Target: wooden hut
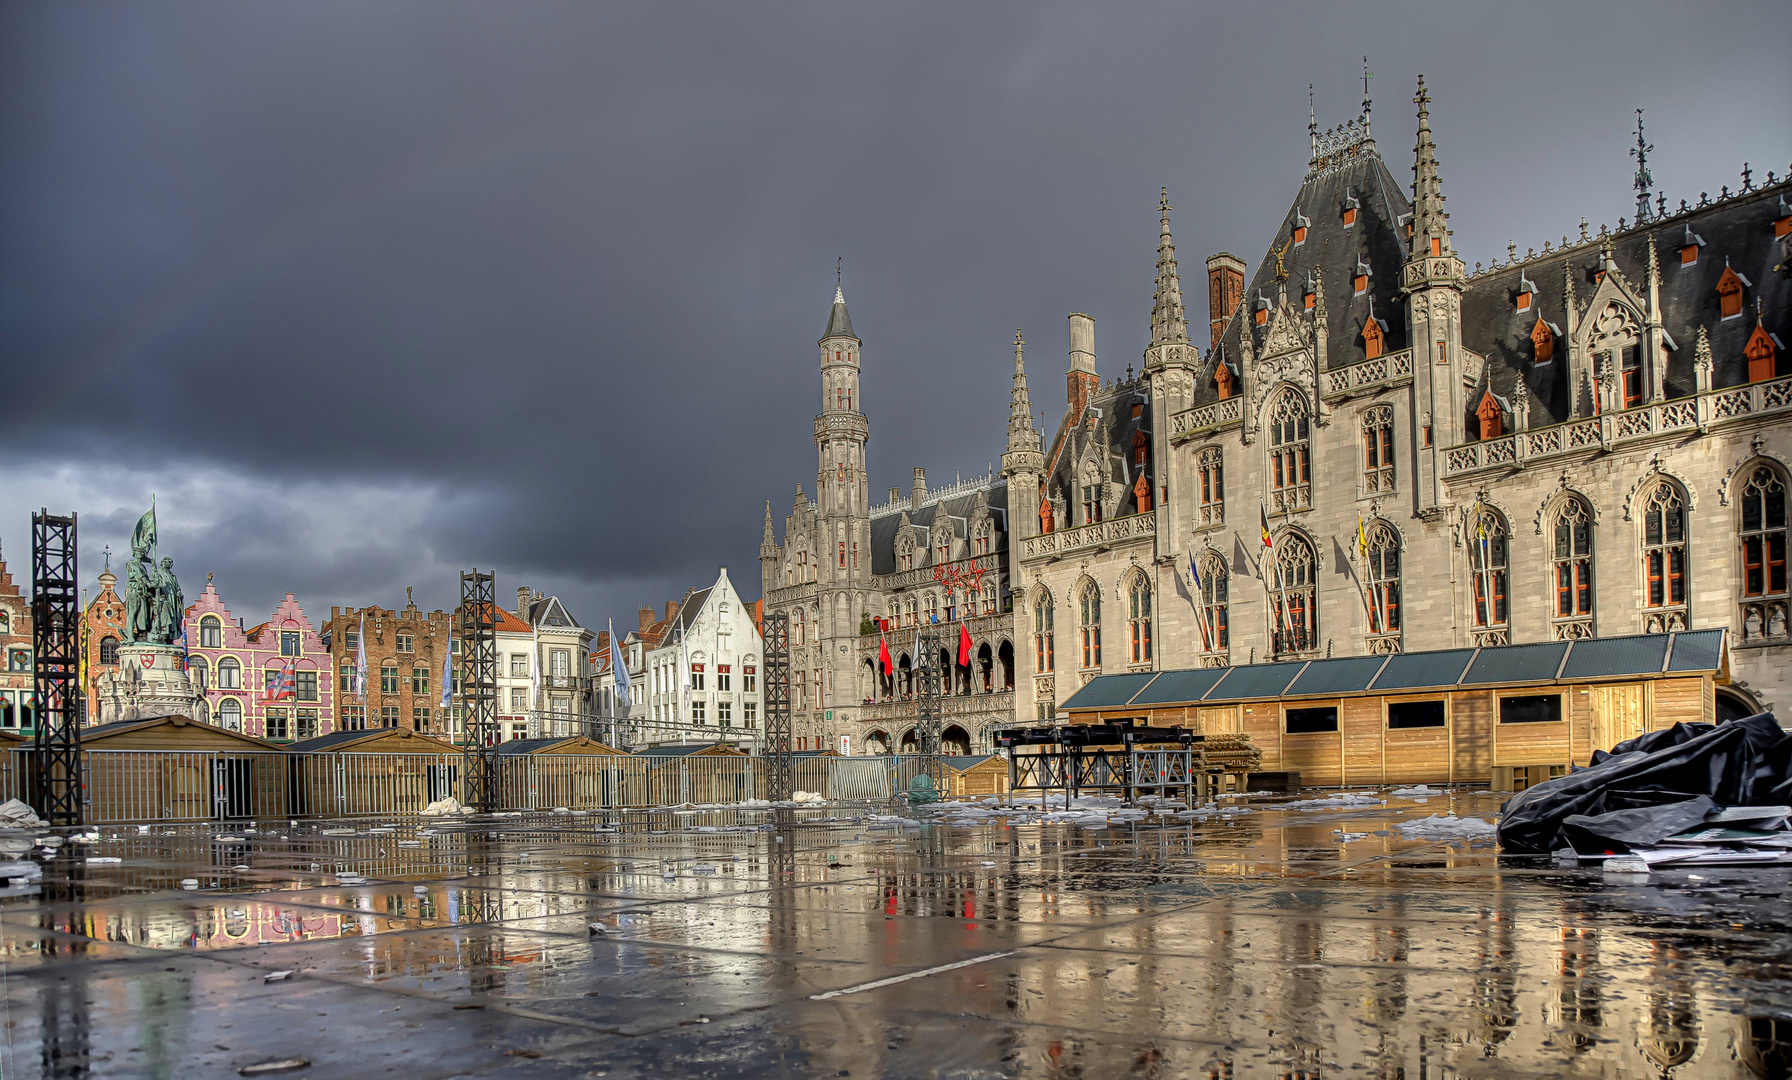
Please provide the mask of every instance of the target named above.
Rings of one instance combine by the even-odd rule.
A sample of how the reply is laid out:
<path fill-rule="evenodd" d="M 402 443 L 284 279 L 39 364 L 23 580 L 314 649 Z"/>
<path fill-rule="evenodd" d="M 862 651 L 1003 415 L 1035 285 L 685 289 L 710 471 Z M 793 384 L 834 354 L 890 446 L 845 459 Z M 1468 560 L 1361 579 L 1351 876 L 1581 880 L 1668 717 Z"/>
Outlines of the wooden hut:
<path fill-rule="evenodd" d="M 583 735 L 567 737 L 512 740 L 498 745 L 501 805 L 508 809 L 597 809 L 622 806 L 640 803 L 645 796 L 646 774 L 642 761 Z"/>
<path fill-rule="evenodd" d="M 717 743 L 658 747 L 641 752 L 648 765 L 648 804 L 661 806 L 688 803 L 708 804 L 741 802 L 750 797 L 764 797 L 757 790 L 756 771 L 745 753 L 732 745 Z"/>
<path fill-rule="evenodd" d="M 418 813 L 431 802 L 458 795 L 462 750 L 451 743 L 401 728 L 379 728 L 360 731 L 340 731 L 287 745 L 290 800 L 288 815 L 302 817 L 332 817 Z"/>
<path fill-rule="evenodd" d="M 281 747 L 247 735 L 178 715 L 116 722 L 84 728 L 81 733 L 90 806 L 88 818 L 91 823 L 243 819 L 284 813 L 287 785 Z"/>
<path fill-rule="evenodd" d="M 1508 790 L 1587 764 L 1593 751 L 1676 722 L 1714 720 L 1716 687 L 1729 683 L 1727 631 L 1713 630 L 1104 676 L 1091 680 L 1062 706 L 1073 724 L 1125 719 L 1160 726 L 1180 725 L 1200 733 L 1244 734 L 1261 750 L 1263 770 L 1298 772 L 1307 786 L 1397 783 L 1486 783 Z"/>
<path fill-rule="evenodd" d="M 971 797 L 1001 794 L 1007 792 L 1009 776 L 1007 759 L 996 755 L 973 755 L 969 756 L 945 756 L 940 759 L 945 766 L 946 794 L 952 797 Z"/>

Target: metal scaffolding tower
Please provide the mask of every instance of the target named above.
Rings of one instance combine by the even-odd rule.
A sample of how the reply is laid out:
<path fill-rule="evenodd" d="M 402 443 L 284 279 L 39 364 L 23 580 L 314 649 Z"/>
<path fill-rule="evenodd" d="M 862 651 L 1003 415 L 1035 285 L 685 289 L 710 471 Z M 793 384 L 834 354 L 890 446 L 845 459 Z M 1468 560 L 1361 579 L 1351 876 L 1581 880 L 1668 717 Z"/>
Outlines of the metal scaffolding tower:
<path fill-rule="evenodd" d="M 494 574 L 475 570 L 461 575 L 461 599 L 458 611 L 458 635 L 461 641 L 461 694 L 466 712 L 463 751 L 465 804 L 485 813 L 498 808 L 497 727 L 497 696 L 498 660 L 496 636 L 497 614 Z"/>
<path fill-rule="evenodd" d="M 39 816 L 52 825 L 82 825 L 84 793 L 80 739 L 83 713 L 80 661 L 76 516 L 52 516 L 46 510 L 32 515 L 32 560 L 33 576 L 32 611 L 36 732 L 33 777 Z"/>
<path fill-rule="evenodd" d="M 775 801 L 788 800 L 793 794 L 792 717 L 790 693 L 791 661 L 789 647 L 789 614 L 768 612 L 763 616 L 762 639 L 763 644 L 762 685 L 764 735 L 762 755 L 766 761 L 768 781 L 768 798 Z"/>
<path fill-rule="evenodd" d="M 940 757 L 940 741 L 943 713 L 943 704 L 942 635 L 938 630 L 932 630 L 919 635 L 915 672 L 917 708 L 917 738 L 919 754 L 917 775 L 929 776 L 936 792 L 944 793 L 944 769 Z"/>

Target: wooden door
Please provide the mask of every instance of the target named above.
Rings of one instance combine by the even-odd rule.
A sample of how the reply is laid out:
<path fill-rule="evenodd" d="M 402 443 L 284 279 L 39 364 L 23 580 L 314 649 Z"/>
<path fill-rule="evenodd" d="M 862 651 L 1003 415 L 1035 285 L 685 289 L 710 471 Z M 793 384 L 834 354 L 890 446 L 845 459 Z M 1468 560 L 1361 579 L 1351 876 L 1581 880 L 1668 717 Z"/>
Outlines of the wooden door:
<path fill-rule="evenodd" d="M 1199 708 L 1196 731 L 1205 735 L 1235 735 L 1241 733 L 1239 710 L 1238 705 L 1222 707 Z"/>
<path fill-rule="evenodd" d="M 1641 735 L 1644 730 L 1644 689 L 1641 684 L 1590 686 L 1589 699 L 1591 708 L 1593 749 L 1610 751 L 1616 743 Z"/>

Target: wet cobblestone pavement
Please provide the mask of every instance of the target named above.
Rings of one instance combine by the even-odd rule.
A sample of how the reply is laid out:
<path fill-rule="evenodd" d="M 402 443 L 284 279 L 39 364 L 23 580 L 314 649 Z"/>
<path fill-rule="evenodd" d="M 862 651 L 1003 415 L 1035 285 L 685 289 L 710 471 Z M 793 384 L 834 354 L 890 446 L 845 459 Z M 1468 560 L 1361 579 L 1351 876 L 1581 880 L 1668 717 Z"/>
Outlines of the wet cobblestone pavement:
<path fill-rule="evenodd" d="M 99 843 L 66 843 L 43 863 L 42 893 L 1 899 L 6 1076 L 230 1077 L 257 1063 L 302 1057 L 304 1077 L 1386 1077 L 1786 1077 L 1792 1057 L 1792 917 L 1785 868 L 1659 873 L 1638 884 L 1606 884 L 1598 870 L 1496 856 L 1488 842 L 1403 840 L 1399 825 L 1434 814 L 1491 815 L 1500 800 L 1485 793 L 1292 810 L 1255 798 L 1246 812 L 1191 821 L 1153 817 L 1106 827 L 991 821 L 905 828 L 846 806 L 799 812 L 666 812 L 399 823 L 389 832 L 365 823 L 102 829 Z M 33 834 L 0 843 L 16 859 Z"/>

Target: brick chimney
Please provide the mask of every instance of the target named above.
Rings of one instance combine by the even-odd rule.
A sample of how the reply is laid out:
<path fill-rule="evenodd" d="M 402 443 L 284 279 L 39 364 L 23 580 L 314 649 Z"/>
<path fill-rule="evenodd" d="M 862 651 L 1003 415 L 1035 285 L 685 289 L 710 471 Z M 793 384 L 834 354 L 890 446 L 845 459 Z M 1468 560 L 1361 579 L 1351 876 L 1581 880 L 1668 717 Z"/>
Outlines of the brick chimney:
<path fill-rule="evenodd" d="M 926 480 L 924 467 L 914 467 L 914 473 L 913 484 L 911 492 L 911 513 L 918 513 L 922 506 L 923 501 L 926 495 Z"/>
<path fill-rule="evenodd" d="M 1211 346 L 1219 344 L 1226 323 L 1241 302 L 1244 283 L 1245 262 L 1230 253 L 1222 252 L 1211 256 L 1205 261 L 1208 269 Z"/>
<path fill-rule="evenodd" d="M 638 611 L 639 630 L 644 632 L 652 625 L 655 620 L 654 615 L 654 608 L 650 605 L 643 605 Z"/>
<path fill-rule="evenodd" d="M 669 621 L 677 615 L 681 601 L 667 601 L 665 604 L 665 610 L 664 619 Z"/>
<path fill-rule="evenodd" d="M 1084 313 L 1070 313 L 1069 318 L 1069 345 L 1070 367 L 1067 373 L 1067 392 L 1068 414 L 1073 420 L 1080 416 L 1099 389 L 1099 383 L 1094 344 L 1094 319 Z"/>

